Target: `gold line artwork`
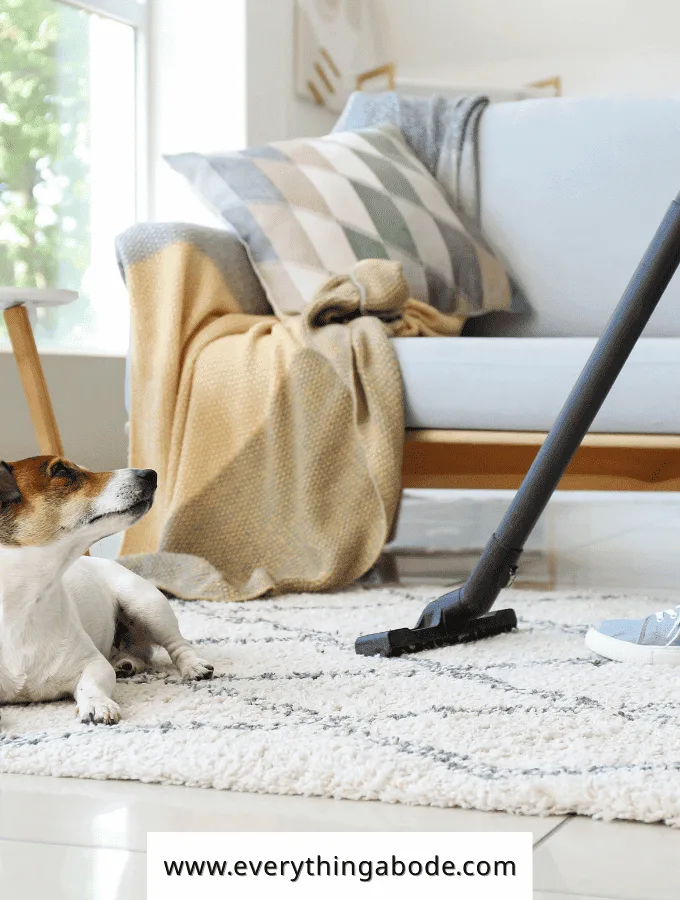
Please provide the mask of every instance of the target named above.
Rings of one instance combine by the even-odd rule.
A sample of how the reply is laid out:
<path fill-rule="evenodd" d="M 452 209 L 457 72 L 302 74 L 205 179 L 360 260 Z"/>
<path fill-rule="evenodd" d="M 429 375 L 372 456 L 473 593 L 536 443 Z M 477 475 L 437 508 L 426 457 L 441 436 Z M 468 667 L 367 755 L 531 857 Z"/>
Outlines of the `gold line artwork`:
<path fill-rule="evenodd" d="M 337 79 L 341 78 L 341 74 L 335 63 L 330 55 L 326 49 L 322 47 L 319 48 L 319 53 L 324 59 L 330 67 L 332 72 Z"/>
<path fill-rule="evenodd" d="M 361 90 L 365 83 L 380 77 L 387 77 L 387 85 L 389 90 L 394 90 L 396 85 L 395 80 L 395 67 L 393 63 L 389 63 L 368 71 L 357 76 L 357 89 Z"/>
<path fill-rule="evenodd" d="M 325 105 L 324 99 L 314 83 L 310 79 L 307 83 L 307 87 L 314 98 L 317 104 L 322 106 Z"/>
<path fill-rule="evenodd" d="M 388 27 L 384 19 L 389 6 L 388 0 L 295 0 L 295 89 L 298 96 L 338 113 L 342 111 L 350 94 L 357 89 L 372 90 L 395 90 L 395 67 L 386 46 Z"/>
<path fill-rule="evenodd" d="M 555 96 L 562 96 L 562 81 L 561 76 L 557 75 L 551 77 L 542 79 L 529 83 L 528 87 L 543 88 L 553 87 L 555 91 Z"/>
<path fill-rule="evenodd" d="M 334 94 L 335 92 L 335 88 L 322 67 L 317 61 L 314 65 L 315 70 L 329 93 Z"/>

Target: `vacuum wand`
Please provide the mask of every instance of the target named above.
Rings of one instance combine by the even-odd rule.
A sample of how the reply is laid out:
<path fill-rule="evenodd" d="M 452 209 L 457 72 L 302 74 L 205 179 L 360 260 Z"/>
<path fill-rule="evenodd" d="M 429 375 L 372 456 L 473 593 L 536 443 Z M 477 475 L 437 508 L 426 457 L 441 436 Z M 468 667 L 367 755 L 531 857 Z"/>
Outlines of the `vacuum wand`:
<path fill-rule="evenodd" d="M 516 628 L 517 620 L 513 610 L 505 609 L 489 613 L 501 590 L 513 582 L 524 545 L 554 492 L 680 263 L 680 199 L 680 195 L 671 204 L 604 331 L 523 481 L 510 507 L 465 584 L 428 604 L 414 629 L 404 628 L 357 638 L 355 646 L 357 654 L 390 656 L 492 636 Z"/>

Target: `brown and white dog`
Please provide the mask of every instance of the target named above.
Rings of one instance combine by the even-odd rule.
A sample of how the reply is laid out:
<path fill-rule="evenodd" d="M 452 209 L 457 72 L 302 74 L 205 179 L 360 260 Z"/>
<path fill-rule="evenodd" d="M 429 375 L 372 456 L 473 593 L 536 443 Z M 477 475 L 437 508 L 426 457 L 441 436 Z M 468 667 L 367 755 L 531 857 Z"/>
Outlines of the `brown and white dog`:
<path fill-rule="evenodd" d="M 129 676 L 147 668 L 154 646 L 164 647 L 184 679 L 210 679 L 214 668 L 199 657 L 179 631 L 177 620 L 165 596 L 149 583 L 114 561 L 82 556 L 95 541 L 128 528 L 144 516 L 152 506 L 158 478 L 153 470 L 126 469 L 96 474 L 63 459 L 41 456 L 10 463 L 0 463 L 0 703 L 52 700 L 74 695 L 80 721 L 110 724 L 120 721 L 120 710 L 112 698 L 117 676 Z"/>

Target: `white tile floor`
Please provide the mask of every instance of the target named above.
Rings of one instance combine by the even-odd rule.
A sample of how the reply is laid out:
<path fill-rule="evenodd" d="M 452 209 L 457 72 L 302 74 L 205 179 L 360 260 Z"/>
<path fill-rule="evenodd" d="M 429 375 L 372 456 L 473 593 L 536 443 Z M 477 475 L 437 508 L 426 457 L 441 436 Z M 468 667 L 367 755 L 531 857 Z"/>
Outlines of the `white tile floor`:
<path fill-rule="evenodd" d="M 0 896 L 9 900 L 73 900 L 141 900 L 145 895 L 145 835 L 151 830 L 281 831 L 354 830 L 432 830 L 469 831 L 530 830 L 534 839 L 535 900 L 675 900 L 680 897 L 680 830 L 624 822 L 606 823 L 577 818 L 534 818 L 470 811 L 417 808 L 305 798 L 237 794 L 116 782 L 91 782 L 0 775 Z M 648 496 L 628 495 L 628 501 L 606 495 L 584 505 L 566 497 L 547 511 L 545 527 L 537 531 L 536 550 L 544 540 L 555 553 L 558 587 L 647 588 L 653 594 L 672 595 L 680 566 L 675 552 L 680 543 L 680 497 L 667 494 L 656 503 Z M 431 534 L 438 535 L 451 519 L 451 508 L 428 512 Z M 94 549 L 98 555 L 114 555 L 116 540 Z M 490 506 L 491 528 L 497 523 L 498 510 Z M 464 546 L 469 538 L 456 531 L 456 541 Z M 477 522 L 477 530 L 488 531 L 486 520 Z M 408 519 L 402 532 L 410 545 Z"/>
<path fill-rule="evenodd" d="M 597 900 L 677 900 L 680 832 L 659 826 L 624 823 L 604 823 L 575 818 L 538 818 L 460 810 L 446 810 L 381 804 L 241 794 L 120 782 L 97 782 L 0 775 L 0 895 L 8 900 L 139 900 L 145 896 L 145 848 L 147 831 L 532 831 L 535 850 L 535 897 L 544 900 Z"/>

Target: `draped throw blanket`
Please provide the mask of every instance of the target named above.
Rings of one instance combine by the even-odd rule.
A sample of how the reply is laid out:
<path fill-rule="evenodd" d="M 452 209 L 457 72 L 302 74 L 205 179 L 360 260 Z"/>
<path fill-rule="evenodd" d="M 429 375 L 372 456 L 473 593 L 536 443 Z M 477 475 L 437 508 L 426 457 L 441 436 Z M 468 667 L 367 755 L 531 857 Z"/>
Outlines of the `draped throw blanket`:
<path fill-rule="evenodd" d="M 124 563 L 170 594 L 184 598 L 243 600 L 276 593 L 329 590 L 350 583 L 369 569 L 383 548 L 398 508 L 404 424 L 400 373 L 389 339 L 390 335 L 458 334 L 463 323 L 409 297 L 400 264 L 384 260 L 360 262 L 349 275 L 332 279 L 318 293 L 305 314 L 283 323 L 272 316 L 249 314 L 235 296 L 215 245 L 231 238 L 227 233 L 210 229 L 140 225 L 118 238 L 118 256 L 129 291 L 132 311 L 130 465 L 158 469 L 160 486 L 153 509 L 123 540 Z"/>
<path fill-rule="evenodd" d="M 366 259 L 325 284 L 298 317 L 273 318 L 241 245 L 231 232 L 181 225 L 139 225 L 125 232 L 117 241 L 119 263 L 129 291 L 132 315 L 130 406 L 130 465 L 158 469 L 160 485 L 152 512 L 124 536 L 123 563 L 170 594 L 186 599 L 246 600 L 270 594 L 337 589 L 354 581 L 373 565 L 388 538 L 399 505 L 404 424 L 401 377 L 389 336 L 459 335 L 464 321 L 409 297 L 400 262 Z M 339 127 L 360 128 L 387 119 L 401 125 L 416 154 L 446 186 L 457 213 L 469 212 L 474 227 L 476 203 L 475 124 L 485 104 L 477 97 L 462 103 L 414 101 L 405 107 L 393 94 L 367 100 L 355 94 Z M 452 192 L 449 166 L 456 172 Z M 485 252 L 476 249 L 478 266 Z M 464 165 L 472 151 L 472 167 Z M 507 277 L 498 265 L 500 281 Z"/>

